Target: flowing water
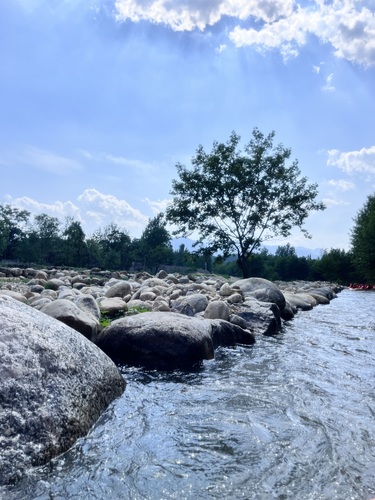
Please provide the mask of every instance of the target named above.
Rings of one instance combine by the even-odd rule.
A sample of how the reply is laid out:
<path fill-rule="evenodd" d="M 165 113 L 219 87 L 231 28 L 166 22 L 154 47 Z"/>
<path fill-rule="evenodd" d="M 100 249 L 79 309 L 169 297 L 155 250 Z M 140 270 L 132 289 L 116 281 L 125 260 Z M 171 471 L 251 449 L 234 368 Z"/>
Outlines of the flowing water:
<path fill-rule="evenodd" d="M 215 360 L 204 363 L 203 368 L 192 372 L 154 372 L 123 368 L 123 374 L 128 383 L 125 394 L 112 404 L 86 437 L 79 440 L 73 448 L 46 467 L 37 470 L 14 490 L 1 492 L 6 499 L 112 499 L 301 499 L 369 499 L 375 495 L 375 292 L 344 290 L 331 304 L 300 313 L 286 325 L 278 336 L 258 338 L 256 346 L 217 350 Z"/>

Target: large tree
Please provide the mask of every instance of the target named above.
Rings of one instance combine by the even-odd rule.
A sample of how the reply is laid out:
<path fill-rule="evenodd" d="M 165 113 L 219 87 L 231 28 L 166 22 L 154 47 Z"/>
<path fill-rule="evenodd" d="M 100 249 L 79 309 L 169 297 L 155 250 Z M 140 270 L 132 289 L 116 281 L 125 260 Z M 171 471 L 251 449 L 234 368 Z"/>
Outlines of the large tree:
<path fill-rule="evenodd" d="M 355 264 L 361 274 L 369 281 L 374 282 L 375 280 L 375 195 L 370 195 L 361 210 L 359 211 L 354 219 L 355 224 L 351 234 L 352 251 Z"/>
<path fill-rule="evenodd" d="M 13 207 L 10 205 L 0 205 L 0 259 L 15 259 L 19 257 L 18 252 L 21 241 L 26 237 L 25 229 L 30 216 L 30 212 Z"/>
<path fill-rule="evenodd" d="M 299 227 L 305 236 L 309 237 L 308 232 L 302 227 L 311 210 L 321 210 L 325 208 L 323 203 L 315 201 L 317 196 L 317 184 L 308 184 L 307 177 L 301 177 L 297 159 L 289 165 L 286 164 L 291 155 L 291 150 L 281 144 L 274 146 L 274 132 L 265 135 L 255 128 L 251 139 L 242 152 L 239 148 L 240 136 L 233 131 L 227 143 L 214 142 L 211 153 L 206 153 L 201 145 L 192 159 L 192 170 L 179 163 L 175 165 L 180 179 L 173 180 L 171 193 L 174 197 L 166 212 L 166 219 L 179 228 L 175 233 L 187 236 L 193 233 L 198 235 L 197 244 L 201 243 L 211 252 L 223 251 L 224 256 L 236 252 L 237 262 L 245 278 L 250 274 L 249 257 L 264 241 L 277 236 L 288 237 L 294 227 Z"/>

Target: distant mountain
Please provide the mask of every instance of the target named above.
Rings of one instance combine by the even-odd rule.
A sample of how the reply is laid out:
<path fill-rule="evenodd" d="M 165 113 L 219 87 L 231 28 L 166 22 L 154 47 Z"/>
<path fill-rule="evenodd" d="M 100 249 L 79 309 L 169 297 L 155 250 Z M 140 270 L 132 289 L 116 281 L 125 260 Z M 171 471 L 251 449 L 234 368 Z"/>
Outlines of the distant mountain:
<path fill-rule="evenodd" d="M 324 250 L 319 248 L 312 249 L 304 247 L 298 246 L 294 248 L 298 257 L 309 257 L 309 256 L 313 259 L 315 259 L 320 258 L 323 253 Z M 275 246 L 271 246 L 265 245 L 265 247 L 270 253 L 274 255 L 279 245 Z"/>
<path fill-rule="evenodd" d="M 318 248 L 312 249 L 300 246 L 296 246 L 298 247 L 294 247 L 298 257 L 310 257 L 314 259 L 320 258 L 323 253 L 323 249 Z M 193 245 L 195 241 L 191 239 L 187 238 L 177 238 L 171 240 L 173 250 L 178 250 L 181 244 L 184 244 L 186 249 L 191 252 L 192 251 L 197 250 L 197 248 L 194 248 Z M 270 254 L 274 255 L 279 245 L 276 246 L 268 245 L 263 246 L 268 250 Z"/>

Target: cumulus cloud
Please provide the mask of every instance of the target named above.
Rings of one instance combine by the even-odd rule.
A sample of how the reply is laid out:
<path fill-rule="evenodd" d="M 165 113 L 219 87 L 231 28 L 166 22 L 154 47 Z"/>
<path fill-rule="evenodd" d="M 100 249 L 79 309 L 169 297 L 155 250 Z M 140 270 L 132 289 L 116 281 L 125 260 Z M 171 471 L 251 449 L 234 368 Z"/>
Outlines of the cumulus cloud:
<path fill-rule="evenodd" d="M 328 2 L 321 0 L 313 0 L 307 3 L 295 0 L 213 0 L 209 2 L 204 0 L 123 0 L 118 0 L 114 3 L 117 21 L 129 20 L 136 22 L 143 20 L 165 25 L 176 31 L 204 30 L 208 26 L 213 25 L 226 16 L 238 21 L 238 25 L 228 34 L 230 39 L 237 47 L 253 46 L 258 50 L 279 50 L 285 58 L 297 56 L 300 48 L 307 42 L 308 36 L 314 36 L 324 43 L 330 44 L 336 56 L 358 63 L 366 67 L 375 65 L 375 17 L 371 8 L 365 0 L 335 0 Z M 244 22 L 252 25 L 243 27 Z"/>
<path fill-rule="evenodd" d="M 214 25 L 224 16 L 234 17 L 243 20 L 252 17 L 270 22 L 274 21 L 280 17 L 288 15 L 293 7 L 293 0 L 213 0 L 209 1 L 203 0 L 165 0 L 116 0 L 115 5 L 117 20 L 129 20 L 136 22 L 144 20 L 159 24 L 164 24 L 176 31 L 190 31 L 195 29 L 204 30 L 207 26 Z"/>
<path fill-rule="evenodd" d="M 4 203 L 9 204 L 23 210 L 27 210 L 33 215 L 44 213 L 57 218 L 62 222 L 69 216 L 81 222 L 82 222 L 81 212 L 79 207 L 71 201 L 61 202 L 60 200 L 53 203 L 43 203 L 28 197 L 23 197 L 13 198 L 8 195 L 4 197 Z"/>
<path fill-rule="evenodd" d="M 327 165 L 336 167 L 349 174 L 360 173 L 375 175 L 375 146 L 371 146 L 370 148 L 363 148 L 359 151 L 341 152 L 335 149 L 328 151 Z"/>
<path fill-rule="evenodd" d="M 149 220 L 149 216 L 143 213 L 139 210 L 131 206 L 126 200 L 120 199 L 113 195 L 102 193 L 95 189 L 87 189 L 73 201 L 56 201 L 49 204 L 40 202 L 29 197 L 13 198 L 8 195 L 3 198 L 2 204 L 9 204 L 18 208 L 27 210 L 33 215 L 44 213 L 58 218 L 63 225 L 68 215 L 81 223 L 86 235 L 91 235 L 97 228 L 103 228 L 110 223 L 114 223 L 123 229 L 128 231 L 131 237 L 140 237 Z M 147 200 L 147 208 L 151 207 L 153 213 L 158 213 L 157 206 L 160 209 L 164 207 L 165 203 L 161 201 L 154 202 L 151 200 Z M 148 214 L 150 210 L 146 210 Z"/>

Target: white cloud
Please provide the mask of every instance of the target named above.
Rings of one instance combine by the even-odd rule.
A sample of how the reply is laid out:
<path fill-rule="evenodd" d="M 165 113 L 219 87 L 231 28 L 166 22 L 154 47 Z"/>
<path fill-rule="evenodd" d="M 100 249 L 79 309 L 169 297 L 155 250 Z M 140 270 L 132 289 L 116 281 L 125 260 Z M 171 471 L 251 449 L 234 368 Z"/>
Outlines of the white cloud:
<path fill-rule="evenodd" d="M 171 201 L 170 199 L 159 200 L 157 201 L 153 201 L 148 198 L 143 199 L 150 207 L 154 215 L 158 215 L 160 212 L 164 212 Z"/>
<path fill-rule="evenodd" d="M 345 172 L 351 174 L 360 172 L 361 173 L 375 175 L 375 146 L 371 146 L 370 148 L 363 148 L 358 151 L 342 152 L 334 149 L 327 152 L 328 156 L 327 165 L 336 167 Z"/>
<path fill-rule="evenodd" d="M 77 160 L 58 155 L 47 150 L 41 149 L 34 147 L 27 147 L 19 156 L 18 154 L 15 160 L 26 165 L 56 174 L 63 175 L 74 173 L 74 172 L 83 170 L 83 165 L 79 162 Z"/>
<path fill-rule="evenodd" d="M 227 49 L 227 45 L 225 44 L 220 44 L 222 45 L 218 45 L 220 46 L 216 48 L 216 52 L 218 53 L 222 53 L 223 52 Z"/>
<path fill-rule="evenodd" d="M 327 208 L 337 206 L 349 205 L 352 204 L 348 201 L 337 198 L 323 198 L 323 202 L 326 206 Z"/>
<path fill-rule="evenodd" d="M 332 85 L 333 79 L 333 72 L 326 77 L 326 81 L 324 86 L 322 88 L 323 91 L 328 92 L 333 92 L 336 90 L 333 84 Z"/>
<path fill-rule="evenodd" d="M 116 0 L 115 5 L 117 19 L 121 21 L 128 20 L 135 22 L 144 20 L 159 24 L 164 24 L 176 31 L 190 31 L 196 29 L 204 30 L 207 26 L 216 24 L 224 16 L 234 17 L 243 20 L 247 19 L 251 16 L 257 19 L 261 19 L 267 22 L 271 22 L 283 16 L 289 15 L 293 7 L 294 1 L 290 0 L 178 0 L 171 1 L 167 0 Z"/>
<path fill-rule="evenodd" d="M 140 237 L 149 220 L 149 216 L 141 212 L 137 209 L 133 207 L 126 201 L 109 194 L 104 194 L 95 189 L 86 189 L 75 201 L 58 201 L 48 204 L 27 197 L 17 198 L 13 198 L 8 195 L 3 198 L 2 204 L 9 204 L 18 208 L 27 210 L 33 215 L 44 213 L 58 218 L 62 224 L 68 215 L 80 222 L 87 236 L 99 228 L 101 228 L 113 222 L 123 229 L 128 231 L 131 237 Z M 156 207 L 163 208 L 167 204 L 162 201 L 154 202 L 147 199 L 148 205 L 152 209 L 152 213 L 159 213 L 154 210 Z"/>
<path fill-rule="evenodd" d="M 108 153 L 94 153 L 84 150 L 79 150 L 79 152 L 86 160 L 104 163 L 109 163 L 138 170 L 149 170 L 154 169 L 154 165 L 150 163 L 141 161 L 139 160 L 135 160 L 120 156 L 116 156 Z"/>
<path fill-rule="evenodd" d="M 116 18 L 120 21 L 130 20 L 136 22 L 143 20 L 165 25 L 176 31 L 190 31 L 196 29 L 203 30 L 208 26 L 216 24 L 223 16 L 228 16 L 241 22 L 246 21 L 256 22 L 256 27 L 245 27 L 236 26 L 229 34 L 230 39 L 237 47 L 253 46 L 258 50 L 279 50 L 284 58 L 297 56 L 300 47 L 306 43 L 307 37 L 313 35 L 323 42 L 331 45 L 336 56 L 367 67 L 375 65 L 375 17 L 371 8 L 365 0 L 335 0 L 328 2 L 321 0 L 312 0 L 308 3 L 294 0 L 173 0 L 116 0 L 115 5 Z"/>
<path fill-rule="evenodd" d="M 93 219 L 99 225 L 105 225 L 111 222 L 115 223 L 122 227 L 129 229 L 131 228 L 135 230 L 140 229 L 148 223 L 148 217 L 144 215 L 138 210 L 134 208 L 126 201 L 109 194 L 104 194 L 94 189 L 87 189 L 78 197 L 78 201 L 81 205 L 81 211 L 88 217 Z"/>
<path fill-rule="evenodd" d="M 328 181 L 328 185 L 329 185 L 339 190 L 344 191 L 354 190 L 355 188 L 355 184 L 351 182 L 341 179 L 336 180 L 332 179 Z"/>
<path fill-rule="evenodd" d="M 58 201 L 49 204 L 40 202 L 31 198 L 27 197 L 12 198 L 12 197 L 8 195 L 4 197 L 5 203 L 30 212 L 33 215 L 37 215 L 43 213 L 45 213 L 51 216 L 57 217 L 62 223 L 68 215 L 81 222 L 82 222 L 82 219 L 79 207 L 71 201 L 62 202 Z"/>

